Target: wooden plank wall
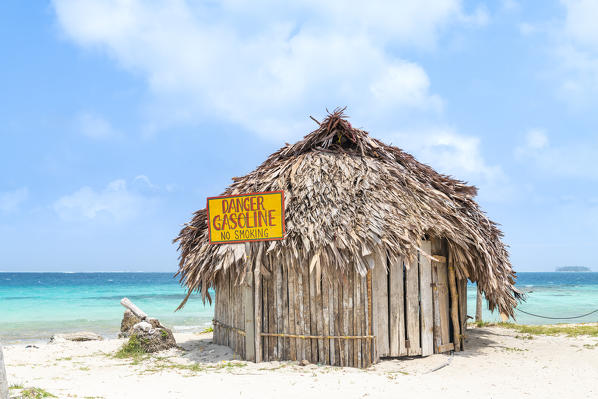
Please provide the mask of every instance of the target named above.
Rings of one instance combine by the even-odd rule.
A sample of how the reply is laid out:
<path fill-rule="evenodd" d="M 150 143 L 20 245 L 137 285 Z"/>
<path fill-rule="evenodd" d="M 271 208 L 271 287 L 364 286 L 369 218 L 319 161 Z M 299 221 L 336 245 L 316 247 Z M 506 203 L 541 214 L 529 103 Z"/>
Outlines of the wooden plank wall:
<path fill-rule="evenodd" d="M 243 285 L 235 284 L 231 271 L 227 271 L 220 274 L 215 286 L 216 293 L 215 304 L 213 341 L 217 344 L 228 346 L 242 359 L 246 358 L 245 348 L 246 338 L 245 330 L 246 326 L 245 311 L 245 299 L 247 295 Z"/>
<path fill-rule="evenodd" d="M 272 274 L 269 279 L 261 275 L 261 282 L 255 286 L 261 288 L 261 297 L 262 303 L 260 324 L 264 335 L 261 340 L 261 356 L 263 361 L 284 360 L 307 360 L 312 363 L 354 367 L 368 367 L 373 361 L 371 340 L 362 337 L 369 335 L 368 284 L 368 279 L 352 270 L 342 279 L 334 278 L 330 279 L 315 268 L 310 272 L 309 267 L 298 267 L 294 269 L 287 269 L 280 267 L 272 267 Z M 330 338 L 339 336 L 344 337 L 358 336 L 363 338 L 356 339 Z M 267 334 L 278 334 L 273 337 Z"/>
<path fill-rule="evenodd" d="M 257 272 L 240 285 L 236 284 L 233 274 L 229 271 L 221 273 L 216 282 L 216 289 L 213 339 L 215 343 L 228 346 L 243 359 L 259 361 L 305 359 L 313 363 L 358 367 L 366 367 L 383 357 L 427 355 L 458 349 L 462 346 L 467 314 L 466 299 L 467 279 L 456 279 L 456 289 L 449 290 L 449 278 L 447 266 L 448 253 L 446 241 L 434 239 L 420 243 L 422 250 L 432 254 L 434 261 L 422 255 L 411 263 L 402 257 L 393 262 L 383 253 L 375 253 L 367 258 L 371 269 L 369 276 L 362 276 L 352 269 L 340 279 L 335 276 L 331 278 L 319 270 L 319 265 L 310 271 L 308 267 L 298 267 L 288 270 L 279 264 L 269 265 L 270 274 Z M 458 325 L 451 318 L 451 308 L 457 303 Z M 375 335 L 377 339 L 366 339 L 370 335 Z M 461 340 L 455 346 L 455 336 Z M 285 335 L 268 336 L 261 333 Z"/>

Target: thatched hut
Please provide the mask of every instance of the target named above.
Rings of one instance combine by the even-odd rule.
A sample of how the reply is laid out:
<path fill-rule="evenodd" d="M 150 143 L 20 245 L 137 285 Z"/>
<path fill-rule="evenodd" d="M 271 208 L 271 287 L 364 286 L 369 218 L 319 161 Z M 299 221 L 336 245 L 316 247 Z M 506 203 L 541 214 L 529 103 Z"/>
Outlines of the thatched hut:
<path fill-rule="evenodd" d="M 386 144 L 351 126 L 339 109 L 320 123 L 318 128 L 293 145 L 288 144 L 273 154 L 254 171 L 233 181 L 223 194 L 230 195 L 254 192 L 285 191 L 286 236 L 280 241 L 209 245 L 205 208 L 197 211 L 175 240 L 181 253 L 179 275 L 189 291 L 182 307 L 192 292 L 200 292 L 204 300 L 212 301 L 208 289 L 215 288 L 214 342 L 230 347 L 243 358 L 249 360 L 306 360 L 316 363 L 346 366 L 365 367 L 383 357 L 422 356 L 463 348 L 467 316 L 466 293 L 467 280 L 477 283 L 487 298 L 489 307 L 511 316 L 520 294 L 514 287 L 515 276 L 498 226 L 486 217 L 474 200 L 476 188 L 435 171 L 398 148 Z"/>

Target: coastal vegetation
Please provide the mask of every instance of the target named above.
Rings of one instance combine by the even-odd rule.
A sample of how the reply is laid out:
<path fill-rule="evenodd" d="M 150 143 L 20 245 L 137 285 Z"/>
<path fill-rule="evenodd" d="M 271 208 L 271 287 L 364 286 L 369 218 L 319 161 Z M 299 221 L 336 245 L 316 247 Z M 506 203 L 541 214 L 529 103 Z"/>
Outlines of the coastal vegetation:
<path fill-rule="evenodd" d="M 22 384 L 14 384 L 9 387 L 9 390 L 14 391 L 21 390 L 15 394 L 18 396 L 11 396 L 16 393 L 12 392 L 10 397 L 13 397 L 19 399 L 32 399 L 53 398 L 58 397 L 41 388 L 33 387 L 29 388 L 25 388 Z"/>
<path fill-rule="evenodd" d="M 116 353 L 114 357 L 121 359 L 127 358 L 132 359 L 135 364 L 142 360 L 147 354 L 143 348 L 137 336 L 134 333 L 129 339 Z"/>
<path fill-rule="evenodd" d="M 571 337 L 576 337 L 581 335 L 585 335 L 594 337 L 598 337 L 598 324 L 578 324 L 535 325 L 525 325 L 506 322 L 477 322 L 473 324 L 477 327 L 488 327 L 495 326 L 512 329 L 522 334 L 537 335 L 558 335 L 562 334 Z"/>

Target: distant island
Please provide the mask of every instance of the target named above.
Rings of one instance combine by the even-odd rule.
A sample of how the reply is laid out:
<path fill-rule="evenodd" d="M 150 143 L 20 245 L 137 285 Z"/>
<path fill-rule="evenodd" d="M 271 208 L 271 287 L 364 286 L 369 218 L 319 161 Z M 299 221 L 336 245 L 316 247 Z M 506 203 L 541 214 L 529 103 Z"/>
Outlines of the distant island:
<path fill-rule="evenodd" d="M 592 270 L 587 267 L 581 266 L 567 266 L 563 267 L 560 267 L 556 268 L 556 272 L 592 272 L 590 271 Z"/>

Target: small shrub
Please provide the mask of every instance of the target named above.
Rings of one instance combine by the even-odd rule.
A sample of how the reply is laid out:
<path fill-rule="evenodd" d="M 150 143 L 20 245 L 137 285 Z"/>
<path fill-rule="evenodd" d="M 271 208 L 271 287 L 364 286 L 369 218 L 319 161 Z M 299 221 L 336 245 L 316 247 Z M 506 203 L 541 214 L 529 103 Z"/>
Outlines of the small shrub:
<path fill-rule="evenodd" d="M 134 333 L 124 345 L 116 352 L 115 357 L 118 358 L 131 358 L 135 361 L 141 360 L 146 354 L 137 336 Z"/>
<path fill-rule="evenodd" d="M 20 395 L 19 398 L 24 399 L 33 399 L 52 398 L 56 398 L 56 396 L 48 392 L 41 388 L 37 388 L 33 387 L 35 388 L 27 388 L 22 390 L 19 395 Z"/>
<path fill-rule="evenodd" d="M 208 327 L 201 331 L 202 335 L 204 333 L 209 333 L 214 331 L 213 328 L 213 326 L 209 326 L 211 327 Z"/>

